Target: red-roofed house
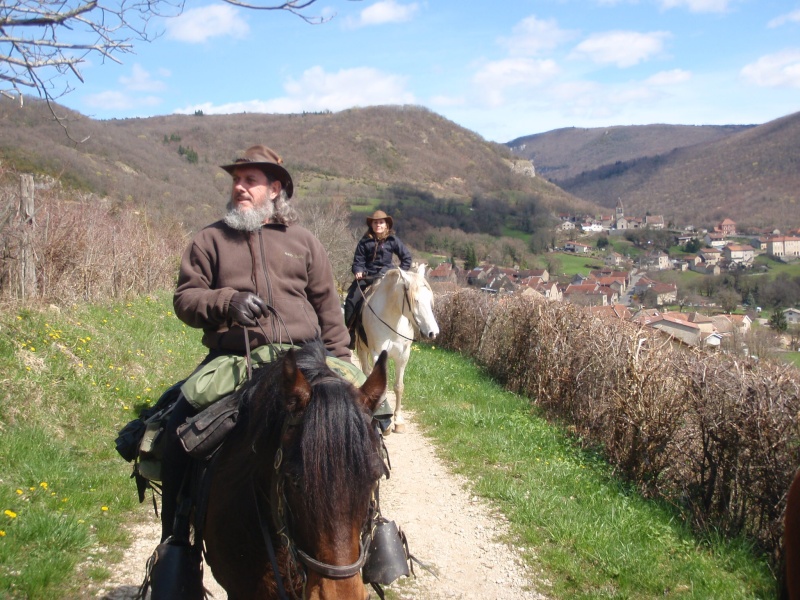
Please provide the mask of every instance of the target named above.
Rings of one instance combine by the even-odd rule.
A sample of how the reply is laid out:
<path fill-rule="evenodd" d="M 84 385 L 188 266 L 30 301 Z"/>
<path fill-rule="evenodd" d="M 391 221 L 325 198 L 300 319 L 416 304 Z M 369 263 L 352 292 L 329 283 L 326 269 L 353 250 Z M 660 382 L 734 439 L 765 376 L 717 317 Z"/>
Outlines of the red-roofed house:
<path fill-rule="evenodd" d="M 780 257 L 800 257 L 800 237 L 786 236 L 772 237 L 768 241 L 766 251 L 768 255 Z"/>
<path fill-rule="evenodd" d="M 751 245 L 733 244 L 727 244 L 722 250 L 722 254 L 728 261 L 744 266 L 752 266 L 755 255 L 755 250 Z"/>
<path fill-rule="evenodd" d="M 725 218 L 715 229 L 727 236 L 736 236 L 736 223 L 729 218 Z"/>

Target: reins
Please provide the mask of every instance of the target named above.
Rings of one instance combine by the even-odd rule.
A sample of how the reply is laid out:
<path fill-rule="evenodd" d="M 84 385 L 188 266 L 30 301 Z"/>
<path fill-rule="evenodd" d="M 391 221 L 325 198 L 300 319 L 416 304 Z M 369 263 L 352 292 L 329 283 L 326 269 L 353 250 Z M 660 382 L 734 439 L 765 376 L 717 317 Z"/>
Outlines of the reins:
<path fill-rule="evenodd" d="M 251 349 L 248 331 L 248 327 L 243 327 L 245 344 L 246 356 L 247 375 L 248 379 L 252 379 L 252 366 Z M 286 331 L 287 339 L 289 344 L 293 346 L 293 343 L 287 327 L 283 319 L 274 307 L 268 304 L 267 303 L 267 308 L 279 322 L 283 330 Z M 266 341 L 269 339 L 263 325 L 257 320 L 256 322 L 261 332 L 264 336 Z M 282 344 L 281 339 L 279 336 L 278 344 Z M 272 345 L 274 342 L 268 344 Z"/>
<path fill-rule="evenodd" d="M 360 286 L 357 286 L 365 307 L 369 309 L 372 314 L 385 326 L 396 335 L 408 341 L 413 342 L 414 338 L 408 337 L 398 332 L 378 315 L 372 307 Z M 410 300 L 408 296 L 409 292 L 409 286 L 404 283 L 404 295 L 403 304 L 401 308 L 401 314 L 405 315 L 405 306 L 408 305 L 411 316 L 410 322 L 419 330 L 419 325 L 415 322 Z"/>
<path fill-rule="evenodd" d="M 370 504 L 370 510 L 362 530 L 358 560 L 348 565 L 334 565 L 317 560 L 298 547 L 292 538 L 286 518 L 285 508 L 287 504 L 283 486 L 285 475 L 282 469 L 283 459 L 283 448 L 279 445 L 273 461 L 274 474 L 270 494 L 271 517 L 277 533 L 281 538 L 288 551 L 290 570 L 293 565 L 302 582 L 304 598 L 307 579 L 305 571 L 295 568 L 298 562 L 307 568 L 329 579 L 348 579 L 358 574 L 366 562 L 372 537 L 372 531 L 375 514 L 374 507 Z M 260 509 L 259 496 L 255 480 L 253 478 L 252 487 L 258 521 L 275 579 L 279 600 L 289 600 L 280 572 L 276 554 L 269 529 L 269 524 Z M 252 359 L 248 329 L 244 328 L 248 380 L 252 378 Z M 302 420 L 302 415 L 284 418 L 279 439 L 283 438 L 289 427 L 299 425 Z M 269 310 L 278 320 L 287 333 L 288 342 L 292 344 L 291 338 L 281 317 L 271 305 L 267 305 Z M 333 377 L 327 377 L 314 382 L 318 385 Z M 258 326 L 266 337 L 263 327 L 259 321 Z M 293 589 L 292 597 L 299 600 Z"/>
<path fill-rule="evenodd" d="M 284 491 L 284 481 L 286 476 L 283 470 L 283 446 L 278 446 L 273 462 L 274 475 L 273 483 L 270 487 L 270 500 L 272 524 L 287 550 L 289 558 L 288 567 L 294 569 L 302 581 L 304 598 L 307 579 L 306 571 L 296 568 L 297 562 L 328 579 L 348 579 L 357 575 L 366 562 L 371 541 L 375 510 L 372 504 L 362 530 L 359 547 L 359 555 L 356 561 L 347 565 L 334 565 L 317 560 L 297 546 L 292 537 L 286 514 L 287 501 Z M 270 533 L 269 523 L 260 510 L 259 496 L 255 480 L 252 480 L 252 487 L 260 529 L 270 560 L 278 589 L 279 600 L 288 600 L 277 562 L 276 554 Z M 293 416 L 284 418 L 279 439 L 283 438 L 289 427 L 296 426 L 302 422 L 302 416 Z M 317 384 L 325 382 L 323 377 Z M 292 597 L 298 599 L 293 590 Z"/>

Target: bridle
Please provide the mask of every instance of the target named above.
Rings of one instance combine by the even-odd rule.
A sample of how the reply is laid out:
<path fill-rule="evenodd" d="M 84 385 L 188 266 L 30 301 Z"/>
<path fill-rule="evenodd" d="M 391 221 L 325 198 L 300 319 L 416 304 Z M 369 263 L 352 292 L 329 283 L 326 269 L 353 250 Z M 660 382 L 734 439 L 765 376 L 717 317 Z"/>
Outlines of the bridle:
<path fill-rule="evenodd" d="M 366 562 L 372 537 L 375 518 L 377 513 L 375 496 L 377 481 L 373 488 L 367 518 L 362 526 L 358 560 L 348 565 L 335 565 L 317 560 L 300 548 L 295 541 L 291 529 L 291 514 L 285 492 L 285 483 L 289 477 L 284 468 L 284 452 L 282 444 L 276 451 L 273 463 L 274 472 L 269 492 L 272 524 L 287 550 L 289 574 L 296 573 L 302 581 L 302 592 L 299 598 L 292 587 L 292 598 L 300 600 L 304 599 L 308 570 L 313 571 L 328 579 L 349 579 L 358 574 Z M 272 566 L 280 600 L 289 600 L 282 582 L 268 524 L 260 509 L 259 494 L 254 479 L 252 485 L 260 529 Z M 300 425 L 303 415 L 285 417 L 279 439 L 283 440 L 289 427 Z M 339 380 L 332 377 L 325 377 L 315 382 L 315 386 L 328 380 Z"/>
<path fill-rule="evenodd" d="M 408 337 L 400 333 L 379 316 L 372 307 L 360 286 L 357 286 L 364 302 L 364 306 L 369 309 L 375 318 L 395 334 L 408 341 L 413 342 L 415 338 L 411 337 Z M 404 311 L 407 305 L 411 316 L 410 321 L 417 330 L 420 330 L 421 328 L 414 315 L 413 310 L 409 296 L 410 288 L 410 284 L 403 279 L 404 294 L 403 303 L 401 310 L 401 314 L 407 316 Z"/>

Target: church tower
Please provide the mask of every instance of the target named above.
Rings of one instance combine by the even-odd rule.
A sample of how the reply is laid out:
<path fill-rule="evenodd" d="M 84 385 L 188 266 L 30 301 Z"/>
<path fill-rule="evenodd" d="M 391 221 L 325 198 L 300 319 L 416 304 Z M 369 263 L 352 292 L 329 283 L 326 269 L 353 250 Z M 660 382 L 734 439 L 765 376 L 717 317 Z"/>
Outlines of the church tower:
<path fill-rule="evenodd" d="M 615 211 L 616 220 L 618 221 L 623 218 L 624 218 L 624 210 L 621 198 L 618 198 Z"/>

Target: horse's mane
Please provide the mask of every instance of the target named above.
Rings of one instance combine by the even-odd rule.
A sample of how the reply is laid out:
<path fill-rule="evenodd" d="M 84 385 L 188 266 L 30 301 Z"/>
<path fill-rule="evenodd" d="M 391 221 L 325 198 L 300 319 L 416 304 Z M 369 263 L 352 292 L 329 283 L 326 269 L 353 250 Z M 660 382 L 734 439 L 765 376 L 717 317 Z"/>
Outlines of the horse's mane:
<path fill-rule="evenodd" d="M 333 372 L 325 363 L 325 349 L 323 343 L 318 340 L 307 344 L 295 353 L 297 365 L 312 388 L 311 398 L 304 412 L 297 441 L 284 448 L 286 467 L 303 482 L 303 497 L 308 513 L 318 515 L 320 523 L 333 522 L 337 512 L 355 515 L 363 513 L 363 495 L 356 492 L 366 489 L 381 476 L 383 467 L 375 449 L 375 432 L 371 430 L 369 416 L 364 408 L 356 402 L 358 392 L 351 384 Z M 278 437 L 287 414 L 281 401 L 283 364 L 287 356 L 282 356 L 258 370 L 244 392 L 243 413 L 251 418 L 266 419 L 267 425 L 264 435 Z"/>

